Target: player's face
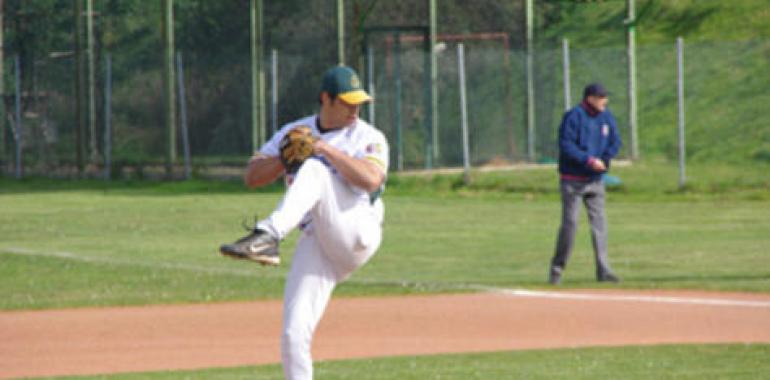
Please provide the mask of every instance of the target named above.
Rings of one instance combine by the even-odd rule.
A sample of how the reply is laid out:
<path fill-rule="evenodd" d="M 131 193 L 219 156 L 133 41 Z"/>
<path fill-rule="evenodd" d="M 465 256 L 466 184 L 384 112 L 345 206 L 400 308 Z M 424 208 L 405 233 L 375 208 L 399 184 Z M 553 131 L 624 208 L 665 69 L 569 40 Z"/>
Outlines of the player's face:
<path fill-rule="evenodd" d="M 587 99 L 588 103 L 592 105 L 595 109 L 601 112 L 605 111 L 608 101 L 608 97 L 590 96 L 588 96 Z"/>
<path fill-rule="evenodd" d="M 345 102 L 340 98 L 331 99 L 326 95 L 322 96 L 322 105 L 326 108 L 329 122 L 329 128 L 341 128 L 352 124 L 356 119 L 360 110 L 360 105 L 349 104 Z"/>

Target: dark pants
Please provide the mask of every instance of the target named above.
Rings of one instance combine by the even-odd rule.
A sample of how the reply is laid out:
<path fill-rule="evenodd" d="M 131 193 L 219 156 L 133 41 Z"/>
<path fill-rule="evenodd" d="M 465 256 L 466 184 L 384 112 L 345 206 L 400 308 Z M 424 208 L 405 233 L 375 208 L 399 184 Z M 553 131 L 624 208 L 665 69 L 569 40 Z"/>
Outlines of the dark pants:
<path fill-rule="evenodd" d="M 596 262 L 596 269 L 598 277 L 611 272 L 608 260 L 607 245 L 607 224 L 604 210 L 605 200 L 605 188 L 601 180 L 586 182 L 565 180 L 561 180 L 560 186 L 562 203 L 562 218 L 555 250 L 555 254 L 551 262 L 552 268 L 564 269 L 573 249 L 575 233 L 576 233 L 581 199 L 585 206 L 589 219 Z"/>

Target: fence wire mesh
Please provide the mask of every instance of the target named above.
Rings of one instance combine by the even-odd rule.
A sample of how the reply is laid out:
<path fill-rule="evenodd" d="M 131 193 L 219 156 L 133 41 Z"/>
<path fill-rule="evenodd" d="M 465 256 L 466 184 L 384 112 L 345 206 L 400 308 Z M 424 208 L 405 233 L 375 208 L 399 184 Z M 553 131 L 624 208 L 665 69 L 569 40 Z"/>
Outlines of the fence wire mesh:
<path fill-rule="evenodd" d="M 88 57 L 84 50 L 80 60 L 81 76 L 77 85 L 72 2 L 60 0 L 5 1 L 6 27 L 3 66 L 4 112 L 0 146 L 2 173 L 12 174 L 15 162 L 15 57 L 20 57 L 20 87 L 23 164 L 26 174 L 75 176 L 79 149 L 89 173 L 101 173 L 107 136 L 111 138 L 114 172 L 117 177 L 142 167 L 161 166 L 167 161 L 169 142 L 164 110 L 163 51 L 159 28 L 162 11 L 158 1 L 95 1 L 94 86 L 89 85 Z M 524 1 L 445 1 L 437 2 L 437 134 L 432 131 L 428 57 L 422 32 L 429 17 L 428 2 L 375 2 L 372 8 L 361 7 L 361 2 L 345 2 L 346 63 L 355 67 L 367 82 L 367 52 L 372 54 L 375 124 L 390 138 L 393 170 L 462 166 L 457 44 L 465 45 L 471 163 L 475 166 L 509 164 L 529 160 L 527 126 L 527 55 L 524 28 Z M 176 0 L 175 5 L 175 51 L 182 54 L 191 157 L 196 170 L 225 165 L 241 166 L 252 152 L 252 94 L 249 28 L 250 1 L 218 2 Z M 685 44 L 685 63 L 688 157 L 703 159 L 724 155 L 741 143 L 739 157 L 770 161 L 770 132 L 761 114 L 770 97 L 769 40 Z M 309 2 L 264 2 L 263 17 L 266 138 L 280 125 L 318 110 L 318 89 L 323 71 L 337 62 L 337 0 L 316 0 Z M 643 155 L 676 156 L 676 48 L 673 42 L 663 45 L 645 45 L 637 47 L 639 145 Z M 543 13 L 555 4 L 546 2 L 538 7 L 532 78 L 534 85 L 535 161 L 552 163 L 557 157 L 557 128 L 565 109 L 562 38 L 541 32 L 548 22 Z M 570 43 L 571 103 L 579 102 L 585 84 L 599 80 L 611 91 L 610 108 L 617 118 L 625 144 L 620 156 L 629 157 L 628 55 L 618 26 L 618 45 L 596 48 Z M 111 113 L 105 114 L 105 63 L 108 56 L 112 60 Z M 182 139 L 177 126 L 176 140 L 177 164 L 181 165 Z M 107 116 L 112 123 L 112 136 L 103 135 Z M 77 112 L 76 94 L 78 85 L 84 101 Z M 88 105 L 89 88 L 93 88 L 94 108 Z M 369 108 L 364 108 L 361 117 L 369 120 Z M 391 29 L 368 33 L 375 27 Z M 277 67 L 271 67 L 275 51 Z M 85 47 L 85 29 L 80 34 Z"/>

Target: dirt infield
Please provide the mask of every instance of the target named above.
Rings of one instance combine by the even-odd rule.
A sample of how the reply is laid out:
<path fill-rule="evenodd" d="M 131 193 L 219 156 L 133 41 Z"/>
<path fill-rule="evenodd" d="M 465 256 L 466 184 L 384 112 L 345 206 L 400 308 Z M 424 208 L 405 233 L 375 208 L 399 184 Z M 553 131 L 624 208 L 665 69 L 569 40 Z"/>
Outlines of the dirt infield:
<path fill-rule="evenodd" d="M 495 292 L 455 295 L 333 299 L 319 329 L 313 348 L 315 360 L 543 348 L 676 343 L 770 342 L 770 296 L 733 293 L 614 291 L 597 290 L 552 292 L 516 290 L 503 290 Z M 279 362 L 279 339 L 281 319 L 281 301 L 87 309 L 0 312 L 0 378 L 108 373 L 253 365 Z"/>

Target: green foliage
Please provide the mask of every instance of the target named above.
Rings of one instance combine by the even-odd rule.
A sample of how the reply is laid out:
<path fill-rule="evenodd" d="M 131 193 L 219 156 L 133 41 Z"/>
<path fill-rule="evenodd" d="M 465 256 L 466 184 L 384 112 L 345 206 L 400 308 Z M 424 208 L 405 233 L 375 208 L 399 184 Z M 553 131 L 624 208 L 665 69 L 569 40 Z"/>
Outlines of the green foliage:
<path fill-rule="evenodd" d="M 685 39 L 685 78 L 687 142 L 688 159 L 703 162 L 722 162 L 743 163 L 766 159 L 770 130 L 765 123 L 764 106 L 769 101 L 770 75 L 767 66 L 768 38 L 770 34 L 770 5 L 764 0 L 729 1 L 705 0 L 636 0 L 637 75 L 639 143 L 642 155 L 663 156 L 675 161 L 677 143 L 676 54 L 675 41 L 678 36 Z M 622 154 L 628 153 L 626 65 L 624 46 L 627 26 L 625 1 L 548 1 L 538 6 L 536 66 L 538 140 L 547 142 L 537 148 L 541 153 L 555 146 L 551 134 L 561 118 L 561 108 L 548 104 L 560 98 L 560 57 L 548 58 L 561 53 L 556 48 L 564 37 L 569 39 L 571 48 L 573 99 L 578 99 L 583 85 L 593 81 L 603 81 L 612 91 L 610 106 L 617 117 L 626 145 Z"/>
<path fill-rule="evenodd" d="M 770 81 L 765 58 L 770 50 L 770 42 L 756 41 L 721 43 L 687 43 L 685 47 L 686 135 L 688 161 L 700 162 L 717 162 L 746 163 L 761 161 L 770 141 L 770 130 L 765 123 L 764 106 L 770 99 Z M 643 154 L 663 155 L 674 161 L 677 157 L 676 127 L 677 123 L 676 74 L 676 54 L 674 46 L 648 45 L 638 51 L 638 65 L 642 79 L 639 83 L 639 104 L 640 144 Z"/>
<path fill-rule="evenodd" d="M 673 40 L 682 35 L 687 42 L 687 85 L 688 157 L 696 161 L 767 162 L 770 155 L 770 131 L 761 123 L 770 85 L 766 62 L 770 32 L 770 8 L 764 0 L 723 1 L 715 0 L 637 0 L 639 132 L 642 155 L 675 157 L 675 67 Z M 193 158 L 214 165 L 217 157 L 251 155 L 251 75 L 249 47 L 249 2 L 175 1 L 175 45 L 184 60 L 190 140 Z M 471 152 L 473 165 L 499 159 L 526 160 L 526 123 L 524 1 L 481 0 L 472 2 L 449 0 L 438 2 L 438 30 L 441 36 L 501 32 L 507 39 L 466 39 Z M 128 164 L 163 163 L 168 145 L 163 113 L 161 19 L 160 3 L 151 1 L 104 0 L 95 2 L 96 116 L 96 147 L 103 152 L 103 69 L 107 53 L 113 61 L 113 152 L 116 161 Z M 30 94 L 34 88 L 42 95 L 38 100 L 22 99 L 28 138 L 25 161 L 43 173 L 48 166 L 74 163 L 76 132 L 74 93 L 74 3 L 62 0 L 5 0 L 5 57 L 21 54 L 23 90 Z M 611 106 L 624 129 L 627 112 L 625 95 L 625 1 L 535 1 L 535 24 L 536 161 L 555 158 L 555 130 L 564 109 L 561 98 L 560 38 L 570 38 L 573 55 L 573 99 L 587 81 L 602 80 L 614 91 Z M 320 72 L 336 62 L 335 2 L 286 0 L 264 3 L 265 74 L 272 49 L 278 52 L 279 76 L 276 120 L 267 120 L 278 125 L 316 111 Z M 424 60 L 421 43 L 404 41 L 402 81 L 404 85 L 402 115 L 406 168 L 424 167 L 428 116 L 423 100 Z M 346 1 L 348 62 L 364 73 L 362 49 L 365 28 L 375 26 L 426 25 L 428 12 L 425 1 Z M 461 164 L 457 75 L 453 50 L 457 41 L 446 41 L 446 51 L 439 53 L 439 156 L 434 165 L 457 166 Z M 394 64 L 396 56 L 390 32 L 369 34 L 369 46 L 374 48 L 377 94 L 377 126 L 388 134 L 395 147 Z M 2 162 L 9 162 L 12 140 L 6 129 Z M 90 145 L 91 132 L 87 130 L 85 145 Z M 2 74 L 8 83 L 11 69 Z"/>
<path fill-rule="evenodd" d="M 727 2 L 719 0 L 636 0 L 636 31 L 639 45 L 670 43 L 680 36 L 689 41 L 698 42 L 735 41 L 751 40 L 770 37 L 770 7 L 765 0 L 744 0 Z M 565 36 L 579 46 L 594 47 L 620 45 L 624 44 L 626 25 L 626 1 L 545 1 L 540 7 L 542 14 L 539 26 L 542 32 L 540 42 L 550 46 Z"/>

